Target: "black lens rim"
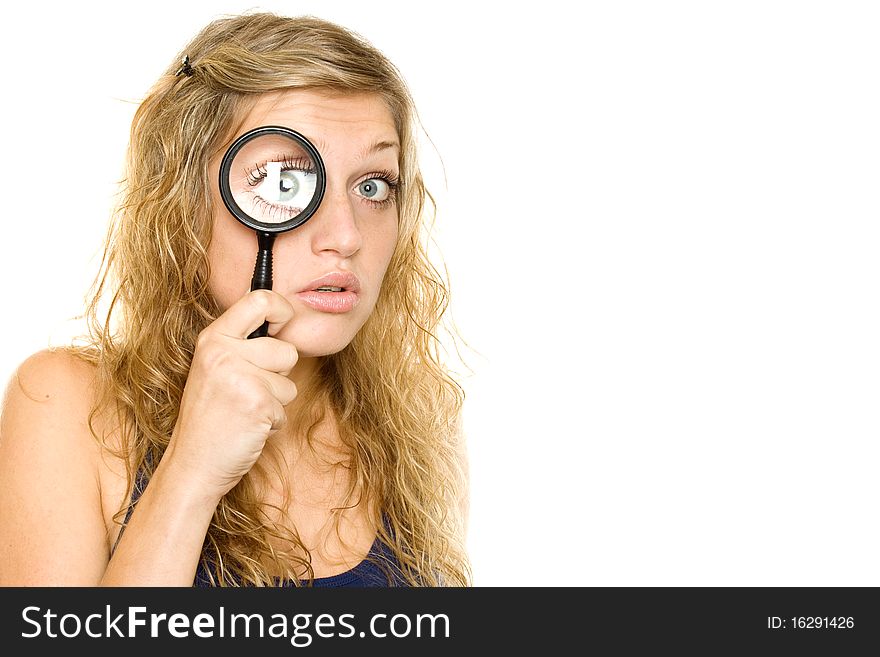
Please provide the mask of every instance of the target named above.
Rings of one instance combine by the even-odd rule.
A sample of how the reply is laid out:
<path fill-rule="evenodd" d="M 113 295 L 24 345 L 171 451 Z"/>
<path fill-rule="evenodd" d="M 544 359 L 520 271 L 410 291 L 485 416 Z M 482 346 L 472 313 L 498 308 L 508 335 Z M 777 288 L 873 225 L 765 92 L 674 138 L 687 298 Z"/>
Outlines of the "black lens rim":
<path fill-rule="evenodd" d="M 219 175 L 219 185 L 221 197 L 227 209 L 238 221 L 255 230 L 272 233 L 281 233 L 297 227 L 308 221 L 317 210 L 323 198 L 326 187 L 326 175 L 324 163 L 317 149 L 303 134 L 284 126 L 270 125 L 253 129 L 238 137 L 227 150 L 221 163 Z M 229 175 L 233 161 L 240 150 L 252 140 L 270 134 L 286 136 L 299 143 L 307 152 L 315 166 L 317 179 L 315 193 L 310 201 L 299 215 L 284 222 L 269 224 L 255 220 L 242 210 L 234 200 L 229 182 Z"/>

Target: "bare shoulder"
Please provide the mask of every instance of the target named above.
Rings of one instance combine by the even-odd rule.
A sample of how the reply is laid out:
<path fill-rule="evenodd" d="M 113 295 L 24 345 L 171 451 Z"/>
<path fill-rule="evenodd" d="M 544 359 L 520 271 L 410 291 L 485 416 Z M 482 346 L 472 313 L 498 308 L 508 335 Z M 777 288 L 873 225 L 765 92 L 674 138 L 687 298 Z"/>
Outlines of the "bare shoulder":
<path fill-rule="evenodd" d="M 73 394 L 86 395 L 94 381 L 95 367 L 66 349 L 55 348 L 41 350 L 29 356 L 20 364 L 7 383 L 7 397 L 11 394 L 22 394 L 33 402 L 41 402 L 71 398 Z"/>
<path fill-rule="evenodd" d="M 89 416 L 94 404 L 96 371 L 93 366 L 65 350 L 54 349 L 37 352 L 23 361 L 7 381 L 0 411 L 0 584 L 34 584 L 89 583 L 107 557 L 99 471 L 102 447 L 89 428 Z"/>
<path fill-rule="evenodd" d="M 49 441 L 45 444 L 35 444 L 34 448 L 42 447 L 73 451 L 80 456 L 95 455 L 100 451 L 99 442 L 92 434 L 89 425 L 89 417 L 95 403 L 97 367 L 63 348 L 37 351 L 20 363 L 7 382 L 1 408 L 3 436 L 11 440 L 28 435 L 28 440 Z M 93 426 L 100 427 L 102 418 L 100 414 L 93 417 Z"/>
<path fill-rule="evenodd" d="M 20 364 L 7 381 L 2 405 L 3 435 L 11 441 L 19 436 L 18 432 L 6 433 L 26 425 L 35 430 L 42 426 L 56 427 L 63 424 L 67 430 L 59 432 L 34 432 L 36 436 L 51 437 L 55 448 L 63 448 L 80 437 L 79 432 L 71 431 L 71 424 L 82 426 L 87 424 L 88 414 L 94 401 L 95 381 L 95 367 L 63 349 L 47 349 L 31 355 Z"/>

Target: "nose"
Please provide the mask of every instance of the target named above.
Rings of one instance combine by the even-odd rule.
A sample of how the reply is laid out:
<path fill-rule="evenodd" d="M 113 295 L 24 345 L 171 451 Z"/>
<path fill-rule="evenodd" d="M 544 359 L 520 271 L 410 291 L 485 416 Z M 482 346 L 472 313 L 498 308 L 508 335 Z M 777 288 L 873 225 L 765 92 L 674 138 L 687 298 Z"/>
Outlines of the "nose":
<path fill-rule="evenodd" d="M 344 258 L 354 255 L 362 246 L 362 236 L 357 224 L 352 200 L 346 191 L 335 191 L 331 193 L 328 189 L 316 213 L 306 224 L 312 229 L 312 249 L 317 254 L 329 251 L 335 252 Z"/>

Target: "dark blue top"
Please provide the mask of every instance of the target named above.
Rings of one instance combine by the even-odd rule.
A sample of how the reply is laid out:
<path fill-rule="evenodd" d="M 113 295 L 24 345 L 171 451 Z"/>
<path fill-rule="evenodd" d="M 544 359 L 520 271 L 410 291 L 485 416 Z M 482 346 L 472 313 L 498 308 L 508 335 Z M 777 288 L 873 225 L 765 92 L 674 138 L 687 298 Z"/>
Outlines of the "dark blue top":
<path fill-rule="evenodd" d="M 312 579 L 312 587 L 372 587 L 409 586 L 400 571 L 398 562 L 389 548 L 377 536 L 366 558 L 350 570 L 333 576 Z M 141 470 L 138 474 L 132 494 L 131 503 L 119 534 L 113 547 L 114 551 L 119 541 L 132 513 L 135 504 L 146 487 L 146 480 Z M 200 587 L 212 586 L 211 581 L 207 574 L 208 566 L 203 558 L 198 565 L 193 586 Z M 378 558 L 391 572 L 391 581 L 383 568 L 369 558 Z M 278 586 L 289 587 L 295 586 L 293 582 L 276 580 Z M 302 584 L 307 584 L 307 580 L 303 580 Z"/>
<path fill-rule="evenodd" d="M 381 540 L 377 536 L 367 557 L 353 568 L 337 575 L 312 579 L 312 587 L 373 587 L 408 586 L 396 566 L 397 562 Z M 202 559 L 197 569 L 194 586 L 201 587 L 207 587 L 212 585 L 208 576 L 206 563 Z M 384 562 L 389 564 L 392 580 L 390 584 L 388 576 L 379 565 L 369 560 L 370 556 L 385 556 Z M 283 587 L 294 587 L 293 582 L 276 580 L 277 585 Z M 302 584 L 307 585 L 307 581 L 303 580 Z"/>

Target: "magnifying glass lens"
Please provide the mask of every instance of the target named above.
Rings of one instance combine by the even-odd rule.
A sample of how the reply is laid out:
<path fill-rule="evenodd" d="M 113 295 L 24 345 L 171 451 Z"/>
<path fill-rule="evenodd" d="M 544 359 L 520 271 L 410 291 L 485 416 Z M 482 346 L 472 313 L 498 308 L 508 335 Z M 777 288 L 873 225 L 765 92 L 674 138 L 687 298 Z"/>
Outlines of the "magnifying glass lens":
<path fill-rule="evenodd" d="M 232 197 L 238 207 L 253 220 L 260 223 L 274 225 L 292 220 L 301 215 L 315 197 L 318 186 L 318 169 L 310 153 L 298 142 L 283 135 L 267 134 L 252 139 L 242 146 L 233 159 L 229 171 L 229 186 Z"/>

